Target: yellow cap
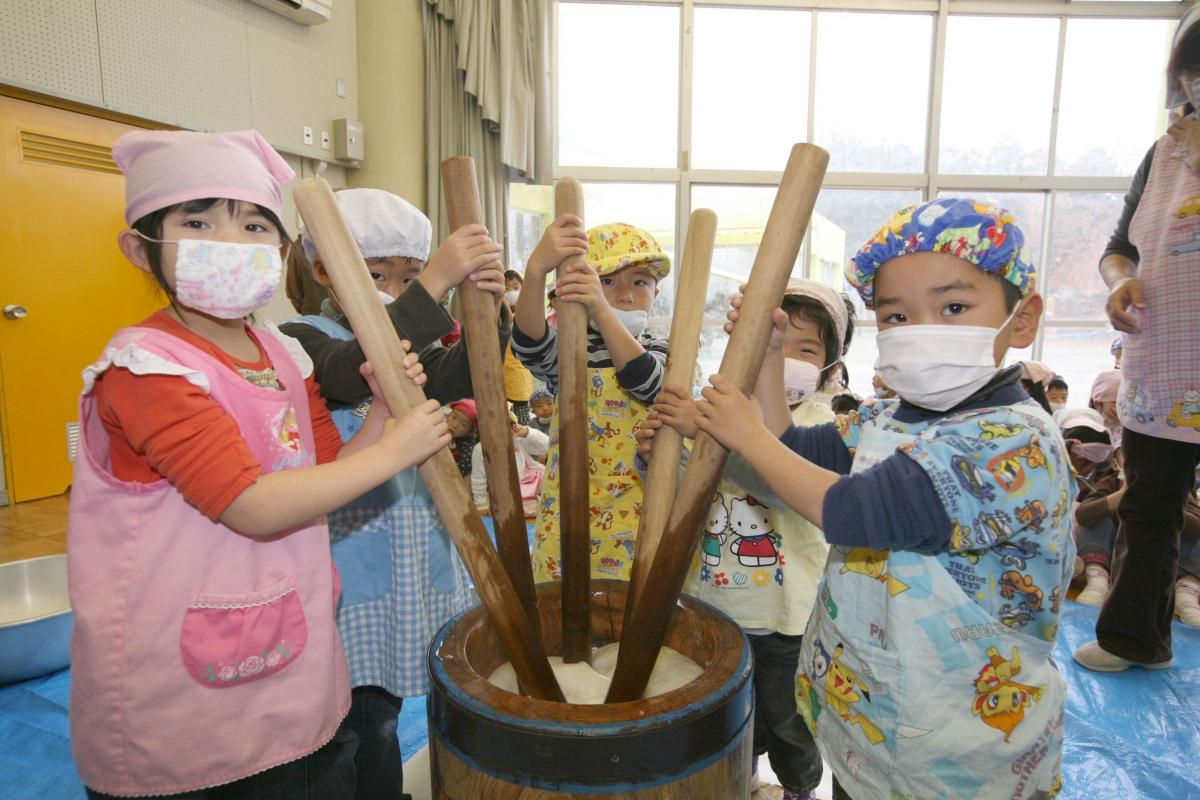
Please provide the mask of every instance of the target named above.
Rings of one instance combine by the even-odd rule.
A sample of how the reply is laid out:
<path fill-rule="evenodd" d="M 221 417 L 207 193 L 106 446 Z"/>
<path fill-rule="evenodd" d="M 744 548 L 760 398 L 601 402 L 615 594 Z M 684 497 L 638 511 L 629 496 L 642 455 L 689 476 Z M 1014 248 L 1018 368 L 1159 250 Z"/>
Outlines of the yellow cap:
<path fill-rule="evenodd" d="M 610 223 L 588 229 L 588 246 L 585 259 L 601 276 L 610 275 L 631 266 L 640 266 L 660 281 L 667 276 L 670 270 L 670 259 L 653 236 L 642 229 L 623 223 Z"/>

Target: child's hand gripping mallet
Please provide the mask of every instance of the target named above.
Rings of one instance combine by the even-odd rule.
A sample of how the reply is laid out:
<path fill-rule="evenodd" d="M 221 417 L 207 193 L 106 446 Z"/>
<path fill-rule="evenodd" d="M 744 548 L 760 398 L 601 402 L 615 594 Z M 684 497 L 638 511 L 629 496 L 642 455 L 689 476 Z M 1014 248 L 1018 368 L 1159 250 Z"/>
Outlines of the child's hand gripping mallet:
<path fill-rule="evenodd" d="M 638 699 L 646 687 L 672 615 L 729 451 L 703 431 L 698 436 L 652 565 L 654 580 L 642 588 L 636 609 L 622 633 L 622 645 L 606 702 L 617 702 Z M 812 144 L 793 145 L 748 281 L 739 317 L 723 357 L 719 373 L 746 394 L 753 388 L 772 328 L 771 313 L 779 304 L 796 259 L 828 162 L 828 152 Z"/>
<path fill-rule="evenodd" d="M 525 691 L 540 699 L 563 701 L 563 695 L 530 622 L 491 542 L 466 486 L 448 449 L 443 449 L 420 466 L 421 475 L 455 546 L 470 575 L 488 617 Z M 367 359 L 372 363 L 380 389 L 393 415 L 402 414 L 425 400 L 424 393 L 403 374 L 400 367 L 404 352 L 392 323 L 380 299 L 351 232 L 340 213 L 328 183 L 320 177 L 299 182 L 292 193 L 308 231 L 321 254 L 336 293 Z"/>
<path fill-rule="evenodd" d="M 563 625 L 563 660 L 568 663 L 590 660 L 591 650 L 590 625 L 590 576 L 591 566 L 588 456 L 587 379 L 587 311 L 583 305 L 571 302 L 558 303 L 559 453 L 560 490 L 559 495 L 562 587 L 561 594 Z M 555 217 L 567 212 L 583 219 L 583 196 L 581 184 L 573 178 L 563 178 L 555 185 Z M 566 259 L 558 268 L 556 281 L 562 281 L 573 264 L 586 262 L 582 255 Z"/>
<path fill-rule="evenodd" d="M 670 343 L 663 384 L 691 389 L 699 346 L 717 223 L 716 213 L 708 209 L 695 209 L 690 216 L 684 250 L 679 269 L 670 335 Z M 684 438 L 669 425 L 663 425 L 655 435 L 650 456 L 625 614 L 625 625 L 629 624 L 637 599 L 651 572 L 654 557 L 667 522 L 677 485 L 678 469 Z"/>
<path fill-rule="evenodd" d="M 459 287 L 466 344 L 489 494 L 500 560 L 519 597 L 535 633 L 540 631 L 524 514 L 503 376 L 503 356 L 497 336 L 497 307 L 494 297 L 467 279 Z M 441 167 L 445 199 L 450 230 L 483 222 L 474 162 L 470 157 L 458 156 L 443 161 Z"/>

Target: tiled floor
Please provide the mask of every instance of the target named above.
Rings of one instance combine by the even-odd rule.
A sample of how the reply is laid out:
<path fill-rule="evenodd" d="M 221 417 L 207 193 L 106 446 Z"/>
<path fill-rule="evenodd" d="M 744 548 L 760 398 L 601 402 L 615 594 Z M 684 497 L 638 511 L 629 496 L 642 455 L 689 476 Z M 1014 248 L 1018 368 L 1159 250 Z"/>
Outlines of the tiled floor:
<path fill-rule="evenodd" d="M 12 505 L 0 508 L 0 563 L 66 552 L 66 545 L 68 501 L 66 495 Z"/>

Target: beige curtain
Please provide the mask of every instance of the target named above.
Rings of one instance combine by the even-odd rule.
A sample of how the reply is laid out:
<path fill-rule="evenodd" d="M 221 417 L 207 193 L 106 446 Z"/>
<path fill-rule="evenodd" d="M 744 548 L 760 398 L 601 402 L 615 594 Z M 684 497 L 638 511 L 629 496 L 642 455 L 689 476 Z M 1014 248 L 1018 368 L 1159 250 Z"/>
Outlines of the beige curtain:
<path fill-rule="evenodd" d="M 465 155 L 474 157 L 486 225 L 498 241 L 505 233 L 508 180 L 549 181 L 551 172 L 549 42 L 550 0 L 427 0 L 423 5 L 425 45 L 427 170 L 428 210 L 438 242 L 448 234 L 440 174 L 440 163 L 450 156 Z"/>

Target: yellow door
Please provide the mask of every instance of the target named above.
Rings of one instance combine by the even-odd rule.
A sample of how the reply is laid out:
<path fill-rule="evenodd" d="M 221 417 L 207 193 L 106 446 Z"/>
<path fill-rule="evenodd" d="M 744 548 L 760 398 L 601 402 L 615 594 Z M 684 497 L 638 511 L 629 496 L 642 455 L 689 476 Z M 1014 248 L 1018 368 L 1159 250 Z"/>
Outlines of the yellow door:
<path fill-rule="evenodd" d="M 132 126 L 0 96 L 0 310 L 0 420 L 6 478 L 11 499 L 17 502 L 63 493 L 70 484 L 69 440 L 75 423 L 82 368 L 96 359 L 109 336 L 119 327 L 138 322 L 163 303 L 160 296 L 144 275 L 125 260 L 115 242 L 123 226 L 124 181 L 111 158 L 110 146 Z"/>

